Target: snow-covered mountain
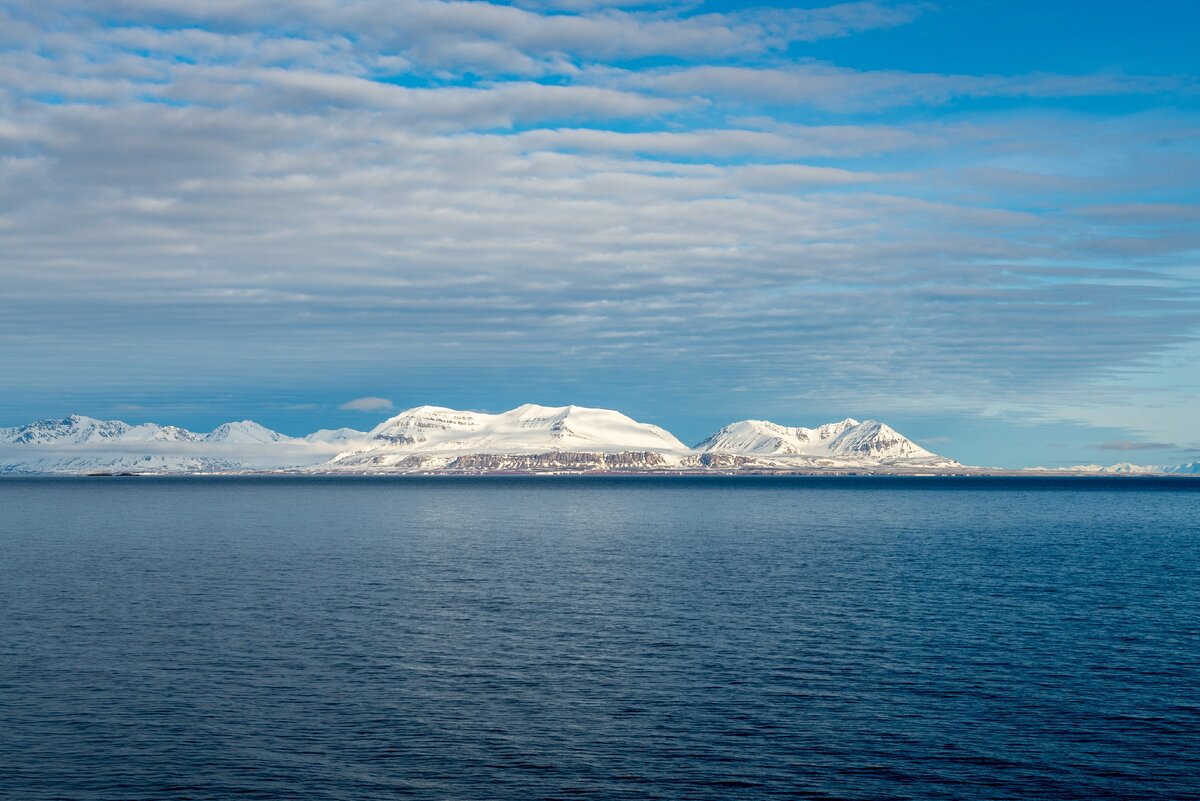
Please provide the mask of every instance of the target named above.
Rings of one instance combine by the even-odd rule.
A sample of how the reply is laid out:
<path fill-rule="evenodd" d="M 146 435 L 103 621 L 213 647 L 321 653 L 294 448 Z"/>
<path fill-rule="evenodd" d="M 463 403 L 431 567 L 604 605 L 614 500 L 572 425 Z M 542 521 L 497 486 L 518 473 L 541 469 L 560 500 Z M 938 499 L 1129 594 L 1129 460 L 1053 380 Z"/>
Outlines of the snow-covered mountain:
<path fill-rule="evenodd" d="M 311 443 L 341 444 L 369 440 L 371 435 L 366 432 L 343 427 L 336 429 L 322 429 L 304 436 L 304 440 Z"/>
<path fill-rule="evenodd" d="M 339 455 L 319 468 L 335 470 L 415 471 L 443 469 L 467 469 L 463 456 L 522 456 L 513 465 L 497 459 L 475 459 L 479 470 L 535 469 L 535 455 L 557 454 L 541 460 L 548 468 L 565 463 L 561 454 L 609 454 L 602 464 L 619 465 L 624 461 L 612 454 L 634 454 L 625 461 L 646 466 L 646 454 L 657 454 L 651 461 L 675 465 L 690 449 L 659 426 L 638 422 L 617 411 L 575 406 L 550 407 L 526 404 L 506 412 L 493 414 L 427 406 L 411 408 L 381 423 L 369 432 L 371 440 L 364 446 Z"/>
<path fill-rule="evenodd" d="M 66 418 L 43 420 L 19 427 L 0 429 L 0 472 L 74 473 L 107 472 L 171 473 L 220 472 L 317 463 L 332 455 L 329 445 L 317 447 L 270 430 L 252 421 L 225 423 L 205 435 L 181 428 L 150 423 L 132 425 L 116 420 L 100 420 L 80 415 L 72 415 Z"/>
<path fill-rule="evenodd" d="M 441 407 L 423 406 L 405 411 L 381 423 L 369 432 L 372 438 L 392 447 L 426 451 L 468 451 L 480 453 L 515 453 L 548 450 L 585 450 L 593 452 L 617 451 L 634 449 L 688 451 L 687 447 L 667 431 L 657 426 L 637 422 L 618 411 L 574 406 L 552 407 L 526 404 L 509 411 L 497 414 L 453 410 Z"/>
<path fill-rule="evenodd" d="M 120 421 L 103 421 L 80 415 L 72 415 L 68 418 L 41 420 L 21 427 L 0 429 L 0 442 L 34 445 L 57 444 L 83 444 L 119 441 L 156 442 L 177 442 L 198 441 L 202 437 L 182 428 L 149 424 L 133 426 Z"/>
<path fill-rule="evenodd" d="M 205 472 L 239 468 L 241 462 L 223 455 L 196 452 L 204 437 L 182 428 L 152 424 L 130 425 L 121 421 L 104 421 L 80 415 L 72 415 L 66 418 L 37 421 L 17 428 L 0 429 L 0 473 L 26 472 L 43 473 L 132 472 Z"/>
<path fill-rule="evenodd" d="M 284 435 L 247 420 L 222 424 L 206 434 L 150 423 L 136 425 L 75 415 L 61 420 L 42 420 L 25 426 L 0 429 L 0 472 L 86 473 L 91 472 L 181 473 L 268 470 L 361 473 L 614 472 L 918 472 L 962 468 L 958 463 L 928 451 L 881 422 L 848 419 L 811 428 L 789 427 L 757 419 L 729 424 L 691 449 L 660 426 L 640 422 L 614 410 L 572 406 L 551 407 L 528 404 L 498 414 L 464 411 L 435 406 L 421 406 L 401 412 L 366 432 L 348 428 L 319 430 L 301 438 Z"/>
<path fill-rule="evenodd" d="M 761 457 L 794 461 L 830 460 L 852 463 L 873 463 L 890 464 L 902 462 L 916 462 L 941 465 L 957 464 L 923 448 L 885 424 L 872 420 L 861 422 L 848 417 L 840 422 L 824 424 L 816 428 L 789 427 L 763 420 L 747 420 L 728 425 L 696 445 L 696 451 L 708 454 L 732 454 L 747 457 Z"/>
<path fill-rule="evenodd" d="M 0 429 L 0 442 L 34 445 L 91 445 L 118 442 L 130 443 L 161 442 L 264 443 L 292 441 L 291 437 L 270 430 L 252 421 L 224 423 L 208 434 L 198 434 L 182 428 L 151 423 L 132 425 L 116 420 L 100 420 L 80 415 L 72 415 L 67 418 L 40 420 L 18 428 Z"/>
<path fill-rule="evenodd" d="M 1200 462 L 1196 462 L 1174 465 L 1137 464 L 1128 462 L 1122 462 L 1106 465 L 1096 463 L 1075 465 L 1063 467 L 1047 467 L 1043 466 L 1027 468 L 1027 472 L 1042 474 L 1064 473 L 1090 475 L 1158 476 L 1200 476 Z"/>
<path fill-rule="evenodd" d="M 246 444 L 263 444 L 294 441 L 295 439 L 266 428 L 250 420 L 244 420 L 240 422 L 233 422 L 222 424 L 203 437 L 204 442 L 212 442 Z"/>
<path fill-rule="evenodd" d="M 1125 462 L 1105 466 L 1097 464 L 1074 466 L 1066 469 L 1072 472 L 1130 475 L 1200 475 L 1200 462 L 1195 462 L 1177 465 L 1142 465 Z"/>

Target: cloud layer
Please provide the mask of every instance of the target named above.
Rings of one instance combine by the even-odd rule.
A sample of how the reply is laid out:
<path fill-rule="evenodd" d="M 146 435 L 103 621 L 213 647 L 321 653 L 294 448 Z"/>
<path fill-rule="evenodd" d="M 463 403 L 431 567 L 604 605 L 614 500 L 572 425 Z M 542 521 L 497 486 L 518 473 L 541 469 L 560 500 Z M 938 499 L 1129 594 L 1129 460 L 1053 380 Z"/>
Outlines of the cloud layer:
<path fill-rule="evenodd" d="M 153 389 L 164 383 L 203 384 L 196 375 L 254 391 L 336 382 L 389 393 L 407 390 L 400 378 L 378 380 L 379 371 L 506 377 L 506 383 L 600 381 L 677 396 L 703 382 L 731 409 L 734 392 L 751 392 L 767 408 L 816 403 L 972 410 L 1080 404 L 1103 393 L 1136 393 L 1139 371 L 1195 338 L 1200 321 L 1196 272 L 1200 120 L 1189 108 L 1196 77 L 1116 73 L 983 75 L 855 68 L 807 57 L 807 44 L 918 23 L 927 5 L 854 1 L 825 8 L 728 11 L 579 2 L 496 5 L 479 2 L 216 2 L 191 6 L 149 1 L 91 4 L 11 2 L 0 17 L 0 351 L 16 385 L 43 396 L 82 385 Z M 1122 98 L 1128 107 L 1096 111 L 1070 106 L 1076 98 Z M 342 405 L 388 403 L 370 396 Z M 648 399 L 622 405 L 644 413 Z"/>
<path fill-rule="evenodd" d="M 1094 447 L 1104 450 L 1121 451 L 1148 451 L 1159 450 L 1178 449 L 1178 446 L 1171 443 L 1140 442 L 1125 440 L 1117 440 L 1100 443 Z"/>
<path fill-rule="evenodd" d="M 365 412 L 375 412 L 391 410 L 394 406 L 391 400 L 379 397 L 368 396 L 351 400 L 341 404 L 338 409 Z"/>

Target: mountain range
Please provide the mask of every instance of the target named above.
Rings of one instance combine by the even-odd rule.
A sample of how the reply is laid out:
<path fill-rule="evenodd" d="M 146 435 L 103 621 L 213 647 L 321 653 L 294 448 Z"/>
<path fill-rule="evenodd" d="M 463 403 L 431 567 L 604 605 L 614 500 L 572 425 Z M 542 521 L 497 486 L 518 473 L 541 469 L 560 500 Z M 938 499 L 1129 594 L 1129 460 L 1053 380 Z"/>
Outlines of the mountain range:
<path fill-rule="evenodd" d="M 303 437 L 290 437 L 248 420 L 223 424 L 204 434 L 175 426 L 103 420 L 77 415 L 0 429 L 0 473 L 84 474 L 93 473 L 179 474 L 264 472 L 366 474 L 604 473 L 850 473 L 919 474 L 981 471 L 929 451 L 880 421 L 847 419 L 810 428 L 790 427 L 763 420 L 745 420 L 729 424 L 690 448 L 662 427 L 637 421 L 617 411 L 577 406 L 550 407 L 528 404 L 497 414 L 425 406 L 409 409 L 385 420 L 367 432 L 347 428 L 319 430 Z M 1200 464 L 1174 467 L 1088 467 L 1073 472 L 1166 473 L 1200 473 Z"/>
<path fill-rule="evenodd" d="M 551 407 L 527 404 L 497 415 L 425 405 L 401 412 L 366 432 L 352 429 L 321 430 L 303 437 L 289 437 L 247 420 L 223 424 L 205 434 L 174 426 L 95 419 L 80 415 L 0 429 L 0 473 L 214 473 L 281 470 L 310 473 L 464 473 L 523 472 L 898 471 L 956 468 L 959 463 L 932 453 L 880 422 L 849 419 L 812 428 L 791 428 L 755 419 L 731 424 L 691 448 L 661 427 L 639 422 L 617 411 L 576 406 Z"/>
<path fill-rule="evenodd" d="M 1122 475 L 1153 475 L 1157 474 L 1172 475 L 1200 475 L 1200 461 L 1176 465 L 1141 465 L 1124 462 L 1106 466 L 1095 464 L 1076 466 L 1067 469 L 1073 472 L 1077 472 Z"/>

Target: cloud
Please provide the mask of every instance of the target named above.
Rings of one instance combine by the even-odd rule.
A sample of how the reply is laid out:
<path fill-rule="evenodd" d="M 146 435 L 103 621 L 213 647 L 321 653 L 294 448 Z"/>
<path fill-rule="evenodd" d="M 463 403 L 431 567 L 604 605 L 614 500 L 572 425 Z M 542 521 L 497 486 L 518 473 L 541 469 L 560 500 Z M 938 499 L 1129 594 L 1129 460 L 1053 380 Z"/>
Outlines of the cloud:
<path fill-rule="evenodd" d="M 1171 443 L 1149 442 L 1144 442 L 1125 440 L 1114 440 L 1098 444 L 1092 447 L 1103 450 L 1124 451 L 1158 450 L 1163 449 L 1174 449 L 1179 446 Z"/>
<path fill-rule="evenodd" d="M 1200 204 L 1146 203 L 1126 203 L 1103 206 L 1092 206 L 1079 209 L 1079 213 L 1099 220 L 1127 224 L 1150 224 L 1166 222 L 1174 222 L 1190 225 L 1200 221 Z"/>
<path fill-rule="evenodd" d="M 17 3 L 20 16 L 41 21 L 70 17 L 66 30 L 99 29 L 99 39 L 161 57 L 206 55 L 227 62 L 345 59 L 347 51 L 356 51 L 369 68 L 412 64 L 428 70 L 526 76 L 573 73 L 579 64 L 654 57 L 696 58 L 719 52 L 727 57 L 782 53 L 793 43 L 843 37 L 859 32 L 902 25 L 916 19 L 926 7 L 918 3 L 847 2 L 816 8 L 750 8 L 717 13 L 698 13 L 684 5 L 665 9 L 590 2 L 511 5 L 498 3 L 431 0 L 362 0 L 354 3 L 314 0 L 287 3 L 237 2 L 186 5 L 152 1 L 114 2 L 91 3 L 85 11 L 66 3 Z M 60 46 L 70 34 L 61 34 L 52 40 Z"/>
<path fill-rule="evenodd" d="M 109 2 L 19 1 L 4 10 L 0 71 L 0 360 L 25 397 L 52 398 L 99 386 L 113 398 L 152 397 L 164 386 L 194 398 L 220 385 L 279 388 L 279 403 L 339 386 L 375 386 L 381 368 L 460 388 L 463 407 L 489 404 L 479 393 L 598 385 L 665 404 L 693 401 L 697 379 L 779 405 L 980 408 L 992 403 L 1079 404 L 1141 401 L 1140 384 L 1158 356 L 1195 339 L 1200 325 L 1200 286 L 1194 264 L 1199 119 L 1191 102 L 1194 81 L 1169 76 L 921 73 L 806 61 L 802 43 L 915 21 L 926 5 L 848 2 L 815 9 L 746 9 L 708 15 L 693 7 L 564 0 L 503 5 L 443 2 Z M 1173 101 L 1139 113 L 1073 112 L 1057 98 L 1126 94 Z M 936 110 L 965 98 L 1043 98 L 1038 108 Z"/>
<path fill-rule="evenodd" d="M 47 358 L 84 381 L 101 381 L 115 351 L 151 371 L 256 375 L 286 383 L 317 370 L 359 382 L 380 363 L 539 367 L 545 375 L 644 364 L 647 378 L 699 363 L 756 392 L 919 397 L 952 384 L 961 398 L 1011 392 L 1015 373 L 1034 394 L 1090 385 L 1194 336 L 1198 286 L 1170 271 L 1173 253 L 1150 250 L 1108 266 L 1094 255 L 1095 220 L 1080 218 L 1044 190 L 994 188 L 965 202 L 950 165 L 991 161 L 997 150 L 1057 154 L 1060 136 L 1082 151 L 1117 154 L 1163 125 L 1155 119 L 1083 121 L 959 128 L 868 126 L 872 137 L 903 142 L 910 153 L 881 172 L 848 160 L 820 164 L 787 152 L 790 137 L 851 142 L 858 128 L 825 132 L 781 124 L 768 146 L 754 153 L 738 130 L 705 127 L 694 137 L 663 130 L 655 159 L 631 151 L 622 132 L 587 133 L 587 149 L 570 129 L 436 133 L 411 116 L 353 108 L 268 113 L 252 108 L 174 107 L 151 103 L 114 107 L 55 105 L 22 112 L 10 160 L 0 162 L 6 294 L 0 328 L 12 369 L 26 381 L 47 380 Z M 182 360 L 153 334 L 164 328 L 204 332 L 212 351 Z M 252 365 L 244 341 L 271 343 L 280 355 L 267 374 Z M 1154 169 L 1184 192 L 1195 176 L 1165 163 Z M 1095 196 L 1127 195 L 1118 173 Z M 1164 236 L 1157 224 L 1140 223 L 1142 236 Z"/>
<path fill-rule="evenodd" d="M 613 73 L 609 81 L 616 85 L 676 95 L 734 98 L 741 102 L 773 104 L 804 104 L 830 111 L 847 113 L 915 106 L 939 106 L 961 98 L 1017 97 L 1030 98 L 1058 98 L 1165 94 L 1175 92 L 1197 93 L 1200 83 L 1190 78 L 1117 74 L 1063 75 L 1048 74 L 1002 75 L 979 75 L 920 73 L 890 70 L 857 70 L 824 63 L 806 63 L 784 68 L 706 65 L 633 73 Z"/>
<path fill-rule="evenodd" d="M 391 400 L 385 398 L 370 396 L 366 396 L 348 401 L 340 405 L 338 409 L 366 412 L 373 412 L 389 410 L 393 408 L 393 404 Z"/>
<path fill-rule="evenodd" d="M 930 147 L 943 139 L 943 134 L 930 131 L 916 132 L 895 126 L 879 125 L 788 125 L 761 118 L 738 120 L 743 127 L 681 131 L 651 131 L 639 132 L 615 131 L 592 128 L 539 128 L 515 134 L 522 147 L 535 150 L 647 155 L 657 157 L 754 157 L 774 160 L 825 157 L 855 158 Z"/>

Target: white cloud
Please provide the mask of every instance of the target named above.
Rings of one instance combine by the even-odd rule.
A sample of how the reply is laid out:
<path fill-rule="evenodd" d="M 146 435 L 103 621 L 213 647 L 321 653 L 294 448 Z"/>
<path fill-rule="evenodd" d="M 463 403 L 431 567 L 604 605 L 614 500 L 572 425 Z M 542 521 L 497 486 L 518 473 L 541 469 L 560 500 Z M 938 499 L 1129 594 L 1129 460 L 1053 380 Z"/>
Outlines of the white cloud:
<path fill-rule="evenodd" d="M 393 408 L 393 402 L 386 398 L 371 396 L 367 396 L 354 399 L 346 402 L 340 405 L 338 409 L 355 411 L 370 412 L 385 411 Z"/>
<path fill-rule="evenodd" d="M 1116 440 L 1103 442 L 1093 446 L 1098 449 L 1107 450 L 1126 451 L 1177 449 L 1180 447 L 1172 443 L 1148 442 L 1125 440 Z"/>
<path fill-rule="evenodd" d="M 1070 75 L 1038 74 L 1014 75 L 965 75 L 876 70 L 862 71 L 817 62 L 778 68 L 705 65 L 648 72 L 597 74 L 612 85 L 671 94 L 729 98 L 742 102 L 777 104 L 805 104 L 826 110 L 845 113 L 913 106 L 941 105 L 960 98 L 1003 97 L 1068 98 L 1200 91 L 1200 82 L 1177 77 L 1112 74 Z"/>
<path fill-rule="evenodd" d="M 200 28 L 219 35 L 256 36 L 265 29 L 279 32 L 272 38 L 350 40 L 358 50 L 397 54 L 431 69 L 487 69 L 526 75 L 570 69 L 570 63 L 655 56 L 704 57 L 717 52 L 729 56 L 780 51 L 790 44 L 844 36 L 861 31 L 907 24 L 922 13 L 921 3 L 845 2 L 818 8 L 747 9 L 722 13 L 693 13 L 684 5 L 666 9 L 614 3 L 577 2 L 545 10 L 539 7 L 453 0 L 362 0 L 346 4 L 331 0 L 301 0 L 297 2 L 234 1 L 185 4 L 157 0 L 94 2 L 82 14 L 77 5 L 65 2 L 36 3 L 16 2 L 18 15 L 77 29 L 91 21 L 122 20 L 127 28 L 166 26 L 183 30 L 178 34 L 140 34 L 168 47 L 172 36 L 190 40 L 201 39 Z M 213 39 L 197 42 L 197 47 L 212 47 Z M 71 25 L 60 24 L 69 15 Z"/>

